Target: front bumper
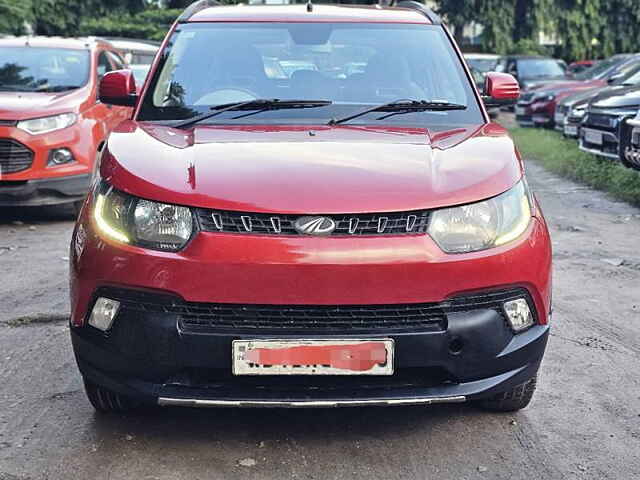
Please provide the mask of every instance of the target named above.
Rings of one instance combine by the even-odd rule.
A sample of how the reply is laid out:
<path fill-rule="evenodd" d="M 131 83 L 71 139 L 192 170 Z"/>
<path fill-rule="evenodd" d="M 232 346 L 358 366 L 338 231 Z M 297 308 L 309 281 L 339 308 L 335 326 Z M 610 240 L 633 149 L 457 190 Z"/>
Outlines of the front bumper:
<path fill-rule="evenodd" d="M 501 314 L 490 309 L 448 314 L 447 329 L 439 331 L 420 331 L 399 333 L 369 334 L 367 339 L 392 338 L 395 344 L 394 375 L 381 377 L 369 376 L 312 377 L 306 376 L 232 376 L 231 341 L 239 340 L 303 338 L 308 339 L 362 338 L 362 334 L 354 335 L 293 335 L 212 331 L 207 333 L 184 330 L 177 315 L 155 313 L 131 315 L 126 312 L 118 317 L 112 330 L 106 335 L 89 326 L 73 328 L 71 333 L 74 349 L 80 370 L 85 379 L 114 391 L 151 403 L 181 406 L 239 406 L 312 407 L 425 404 L 464 401 L 484 398 L 510 389 L 536 375 L 548 340 L 549 325 L 537 325 L 519 335 L 513 335 Z M 462 347 L 453 351 L 451 347 L 454 338 Z"/>
<path fill-rule="evenodd" d="M 513 243 L 488 251 L 457 255 L 445 255 L 428 235 L 348 238 L 316 238 L 248 236 L 199 232 L 181 253 L 151 251 L 105 240 L 95 232 L 88 208 L 84 209 L 72 240 L 70 262 L 72 309 L 72 339 L 79 368 L 87 380 L 123 394 L 166 405 L 235 406 L 318 406 L 418 404 L 470 400 L 505 391 L 535 375 L 542 358 L 549 332 L 551 247 L 543 218 L 533 218 L 526 232 Z M 387 305 L 422 303 L 440 304 L 447 319 L 442 328 L 367 330 L 356 333 L 309 330 L 293 332 L 288 328 L 275 331 L 258 328 L 194 329 L 184 323 L 185 305 L 200 308 L 211 303 L 278 306 Z M 393 377 L 350 376 L 328 379 L 288 376 L 234 377 L 231 373 L 231 341 L 265 339 L 307 339 L 392 338 L 396 345 Z M 499 309 L 486 305 L 467 310 L 450 309 L 454 298 L 512 289 L 525 291 L 540 322 L 518 336 L 512 333 Z M 117 298 L 129 291 L 171 298 L 162 308 L 136 308 L 120 311 L 108 336 L 85 324 L 87 316 L 98 293 Z"/>
<path fill-rule="evenodd" d="M 618 160 L 619 158 L 619 140 L 618 136 L 615 132 L 607 130 L 602 130 L 588 125 L 580 127 L 579 136 L 579 149 L 585 152 L 593 154 L 597 156 Z M 587 140 L 587 133 L 590 131 L 596 131 L 601 137 L 601 142 L 597 143 L 592 143 Z"/>
<path fill-rule="evenodd" d="M 62 204 L 82 200 L 88 191 L 91 180 L 90 174 L 82 174 L 70 176 L 17 181 L 0 181 L 0 207 L 27 206 L 40 206 Z"/>

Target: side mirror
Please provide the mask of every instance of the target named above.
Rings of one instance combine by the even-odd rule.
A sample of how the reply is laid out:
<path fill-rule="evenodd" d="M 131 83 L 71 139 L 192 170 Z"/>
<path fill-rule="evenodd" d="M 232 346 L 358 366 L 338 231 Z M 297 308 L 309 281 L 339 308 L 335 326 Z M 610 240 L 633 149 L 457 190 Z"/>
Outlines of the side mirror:
<path fill-rule="evenodd" d="M 106 73 L 100 81 L 98 97 L 101 103 L 121 106 L 135 106 L 137 99 L 135 79 L 133 73 L 129 70 L 117 70 Z"/>
<path fill-rule="evenodd" d="M 512 75 L 503 73 L 491 72 L 486 75 L 484 87 L 483 101 L 487 107 L 494 107 L 512 105 L 516 103 L 520 95 L 520 88 L 518 82 Z"/>

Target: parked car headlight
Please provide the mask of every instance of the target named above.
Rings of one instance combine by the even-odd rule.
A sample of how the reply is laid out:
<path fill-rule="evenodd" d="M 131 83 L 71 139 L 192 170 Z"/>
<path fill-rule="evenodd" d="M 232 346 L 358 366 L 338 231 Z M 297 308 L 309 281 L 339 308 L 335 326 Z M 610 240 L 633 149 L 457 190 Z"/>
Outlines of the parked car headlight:
<path fill-rule="evenodd" d="M 42 134 L 66 128 L 74 124 L 77 119 L 77 115 L 73 113 L 65 113 L 57 115 L 19 121 L 17 127 L 31 134 Z"/>
<path fill-rule="evenodd" d="M 555 96 L 554 94 L 551 94 L 547 95 L 541 95 L 534 97 L 534 102 L 550 102 L 555 100 Z"/>
<path fill-rule="evenodd" d="M 572 117 L 579 118 L 583 118 L 586 114 L 586 109 L 584 108 L 575 108 L 571 110 L 570 116 Z"/>
<path fill-rule="evenodd" d="M 448 253 L 465 253 L 488 249 L 510 242 L 520 236 L 529 225 L 531 217 L 531 206 L 529 194 L 525 181 L 523 180 L 508 191 L 491 199 L 484 201 L 452 208 L 441 209 L 433 212 L 429 227 L 428 232 L 442 250 Z"/>
<path fill-rule="evenodd" d="M 97 186 L 94 196 L 94 217 L 97 227 L 104 235 L 120 242 L 147 248 L 166 251 L 177 251 L 184 247 L 191 237 L 194 227 L 192 214 L 190 209 L 186 207 L 163 203 L 137 198 L 114 189 L 104 181 Z"/>

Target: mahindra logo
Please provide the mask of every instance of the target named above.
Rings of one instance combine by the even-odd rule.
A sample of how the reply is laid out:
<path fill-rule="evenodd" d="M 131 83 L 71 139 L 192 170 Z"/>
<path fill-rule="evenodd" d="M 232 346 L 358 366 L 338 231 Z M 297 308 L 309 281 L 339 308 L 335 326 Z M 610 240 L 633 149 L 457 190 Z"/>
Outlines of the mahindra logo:
<path fill-rule="evenodd" d="M 294 223 L 294 227 L 299 233 L 307 235 L 325 236 L 330 234 L 335 230 L 336 226 L 335 222 L 331 218 L 320 216 L 305 216 L 297 219 Z"/>

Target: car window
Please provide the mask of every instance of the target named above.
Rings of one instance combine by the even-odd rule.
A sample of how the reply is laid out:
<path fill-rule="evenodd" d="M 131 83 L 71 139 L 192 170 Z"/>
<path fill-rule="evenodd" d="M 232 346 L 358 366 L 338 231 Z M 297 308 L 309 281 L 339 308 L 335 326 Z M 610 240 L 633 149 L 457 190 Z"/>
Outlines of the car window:
<path fill-rule="evenodd" d="M 532 58 L 530 59 L 520 59 L 518 62 L 518 71 L 519 75 L 526 78 L 545 77 L 560 77 L 565 75 L 565 72 L 561 65 L 554 59 L 536 58 Z"/>
<path fill-rule="evenodd" d="M 123 59 L 115 52 L 109 51 L 108 50 L 107 55 L 111 61 L 112 64 L 114 69 L 117 70 L 125 68 L 125 63 Z"/>
<path fill-rule="evenodd" d="M 0 91 L 62 91 L 81 87 L 87 84 L 89 68 L 89 52 L 85 50 L 30 47 L 0 47 Z"/>
<path fill-rule="evenodd" d="M 489 58 L 467 58 L 468 64 L 473 67 L 480 72 L 485 73 L 495 71 L 497 66 L 497 60 Z"/>
<path fill-rule="evenodd" d="M 460 62 L 441 28 L 424 25 L 326 23 L 220 24 L 186 24 L 172 37 L 142 107 L 142 118 L 171 119 L 187 117 L 216 105 L 259 98 L 330 100 L 334 105 L 325 109 L 305 109 L 304 115 L 331 117 L 337 111 L 350 112 L 358 105 L 373 105 L 401 99 L 438 100 L 467 105 L 473 113 L 468 119 L 481 121 L 476 99 Z M 395 115 L 391 121 L 415 121 L 417 117 L 434 116 L 433 112 L 415 112 L 408 115 Z M 292 110 L 277 110 L 261 116 L 261 120 L 271 116 L 280 117 L 301 114 Z M 455 112 L 438 112 L 440 117 L 444 117 Z"/>
<path fill-rule="evenodd" d="M 99 79 L 103 76 L 108 72 L 114 70 L 105 51 L 101 51 L 98 57 L 97 72 Z"/>

